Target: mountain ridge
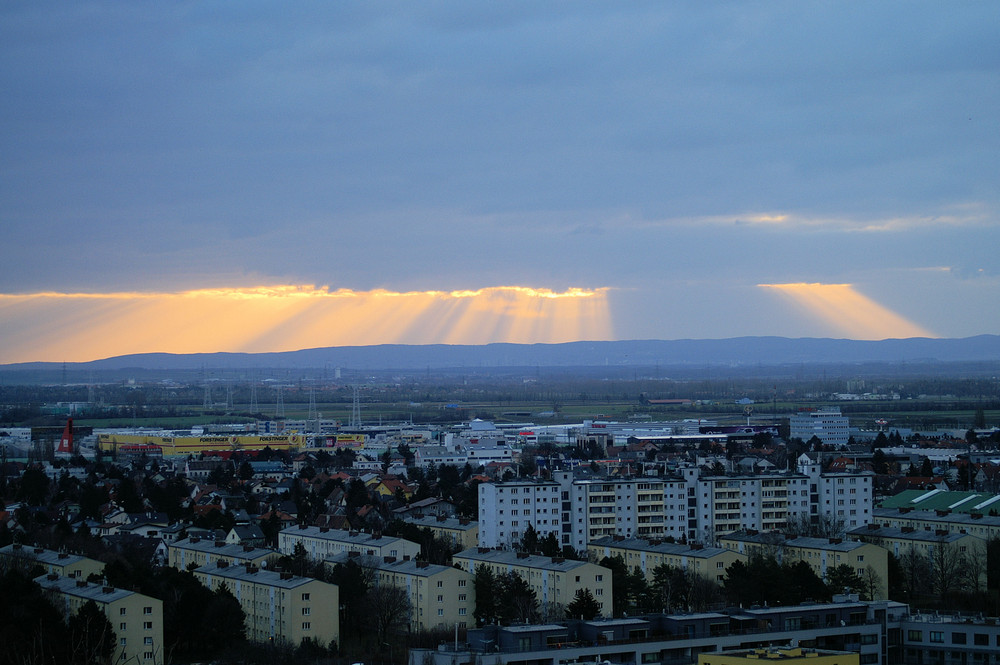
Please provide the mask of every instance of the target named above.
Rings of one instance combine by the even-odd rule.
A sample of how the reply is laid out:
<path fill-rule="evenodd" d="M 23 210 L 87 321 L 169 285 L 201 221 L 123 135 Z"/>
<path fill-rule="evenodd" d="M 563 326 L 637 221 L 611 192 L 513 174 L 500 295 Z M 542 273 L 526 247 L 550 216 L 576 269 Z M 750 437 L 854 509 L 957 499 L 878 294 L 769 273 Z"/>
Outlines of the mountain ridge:
<path fill-rule="evenodd" d="M 716 339 L 582 341 L 549 344 L 492 343 L 483 345 L 423 345 L 385 344 L 366 346 L 324 347 L 291 351 L 258 353 L 224 352 L 182 354 L 160 353 L 131 354 L 83 362 L 41 361 L 0 365 L 0 371 L 49 370 L 68 366 L 76 370 L 117 370 L 131 368 L 154 370 L 186 370 L 210 368 L 248 368 L 361 367 L 374 370 L 441 369 L 482 366 L 513 367 L 521 366 L 578 367 L 615 366 L 780 365 L 792 363 L 949 362 L 1000 361 L 1000 335 L 985 334 L 966 338 L 917 338 L 874 340 L 857 340 L 826 338 L 790 338 L 774 336 L 750 336 Z"/>

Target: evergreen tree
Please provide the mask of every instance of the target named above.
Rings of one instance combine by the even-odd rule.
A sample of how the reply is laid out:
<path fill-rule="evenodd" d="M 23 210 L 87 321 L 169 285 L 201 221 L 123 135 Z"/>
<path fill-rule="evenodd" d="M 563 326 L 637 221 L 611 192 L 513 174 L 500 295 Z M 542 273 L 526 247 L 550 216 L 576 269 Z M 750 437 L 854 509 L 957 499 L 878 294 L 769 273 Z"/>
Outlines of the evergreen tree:
<path fill-rule="evenodd" d="M 566 616 L 570 618 L 586 620 L 591 620 L 600 615 L 600 604 L 592 594 L 589 589 L 578 589 L 573 600 L 566 608 Z"/>

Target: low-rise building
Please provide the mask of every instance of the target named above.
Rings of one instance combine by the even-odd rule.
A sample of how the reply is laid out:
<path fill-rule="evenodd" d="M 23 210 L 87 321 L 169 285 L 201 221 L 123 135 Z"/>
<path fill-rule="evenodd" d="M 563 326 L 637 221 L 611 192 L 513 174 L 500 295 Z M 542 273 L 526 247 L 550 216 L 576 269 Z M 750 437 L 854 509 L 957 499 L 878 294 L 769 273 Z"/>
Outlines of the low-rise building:
<path fill-rule="evenodd" d="M 837 538 L 798 537 L 788 538 L 777 532 L 765 533 L 740 531 L 719 538 L 720 546 L 749 556 L 765 556 L 772 555 L 781 563 L 792 563 L 798 560 L 805 561 L 825 583 L 830 571 L 842 565 L 848 566 L 865 584 L 867 588 L 854 590 L 870 595 L 872 600 L 883 600 L 887 598 L 888 582 L 888 551 L 877 545 L 860 541 Z"/>
<path fill-rule="evenodd" d="M 117 645 L 112 655 L 112 663 L 137 663 L 143 665 L 160 665 L 165 662 L 163 634 L 163 622 L 162 601 L 142 594 L 105 585 L 88 583 L 82 579 L 49 574 L 36 578 L 35 582 L 56 597 L 56 604 L 67 618 L 79 611 L 80 607 L 91 600 L 104 613 L 115 632 Z"/>
<path fill-rule="evenodd" d="M 964 562 L 967 557 L 975 557 L 980 571 L 978 582 L 980 588 L 985 587 L 987 574 L 985 541 L 969 534 L 955 533 L 944 530 L 933 531 L 927 530 L 917 530 L 910 527 L 897 528 L 883 527 L 876 524 L 871 524 L 848 532 L 849 537 L 876 545 L 891 552 L 896 558 L 915 555 L 926 559 L 931 567 L 954 568 L 958 570 L 968 569 Z"/>
<path fill-rule="evenodd" d="M 293 554 L 296 546 L 301 543 L 309 557 L 317 561 L 322 561 L 343 552 L 357 552 L 363 555 L 379 557 L 393 557 L 399 559 L 406 557 L 416 558 L 420 551 L 420 545 L 398 537 L 384 536 L 380 533 L 369 533 L 341 530 L 314 526 L 301 525 L 278 532 L 278 550 L 283 554 Z"/>
<path fill-rule="evenodd" d="M 406 593 L 410 606 L 409 627 L 415 631 L 457 627 L 464 628 L 474 624 L 473 614 L 475 609 L 475 588 L 472 574 L 465 570 L 411 559 L 380 558 L 363 556 L 349 551 L 328 559 L 324 562 L 331 567 L 352 560 L 373 571 L 375 584 L 403 589 Z"/>
<path fill-rule="evenodd" d="M 236 544 L 228 544 L 224 541 L 196 538 L 182 539 L 168 545 L 168 565 L 180 570 L 203 566 L 223 561 L 231 565 L 240 565 L 249 564 L 259 567 L 265 567 L 280 557 L 280 553 L 272 549 Z"/>
<path fill-rule="evenodd" d="M 0 558 L 5 566 L 27 568 L 37 565 L 44 569 L 45 574 L 56 574 L 62 577 L 86 579 L 91 575 L 100 575 L 104 568 L 104 563 L 81 555 L 51 550 L 14 543 L 0 549 Z"/>
<path fill-rule="evenodd" d="M 535 593 L 543 614 L 548 615 L 557 606 L 565 606 L 572 602 L 578 591 L 589 590 L 599 604 L 602 615 L 610 615 L 612 599 L 611 570 L 592 563 L 558 557 L 549 557 L 504 550 L 493 550 L 486 548 L 470 548 L 454 555 L 453 560 L 455 565 L 474 576 L 479 565 L 491 569 L 495 575 L 518 574 Z"/>
<path fill-rule="evenodd" d="M 244 612 L 247 639 L 260 643 L 281 643 L 297 645 L 305 638 L 314 639 L 324 646 L 339 638 L 339 590 L 337 586 L 313 579 L 261 569 L 251 565 L 230 565 L 220 561 L 212 565 L 204 566 L 193 571 L 196 578 L 207 587 L 214 590 L 224 585 L 239 602 Z"/>
<path fill-rule="evenodd" d="M 426 528 L 432 531 L 435 537 L 448 541 L 454 546 L 461 549 L 466 549 L 477 546 L 479 531 L 478 522 L 464 518 L 446 517 L 442 515 L 414 515 L 410 512 L 400 516 L 403 521 L 421 528 Z"/>
<path fill-rule="evenodd" d="M 648 581 L 652 581 L 657 567 L 665 565 L 696 573 L 716 583 L 722 583 L 726 569 L 735 561 L 746 561 L 746 556 L 740 552 L 720 547 L 706 547 L 700 544 L 682 544 L 616 536 L 609 536 L 591 542 L 587 548 L 599 561 L 606 557 L 620 557 L 629 571 L 639 568 Z"/>

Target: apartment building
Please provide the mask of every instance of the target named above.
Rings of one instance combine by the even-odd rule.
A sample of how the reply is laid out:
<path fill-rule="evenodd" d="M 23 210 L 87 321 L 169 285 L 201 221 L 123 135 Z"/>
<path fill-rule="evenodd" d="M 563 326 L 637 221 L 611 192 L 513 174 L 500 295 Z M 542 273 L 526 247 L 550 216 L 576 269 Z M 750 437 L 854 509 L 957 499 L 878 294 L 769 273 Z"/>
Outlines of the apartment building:
<path fill-rule="evenodd" d="M 339 590 L 337 586 L 313 579 L 261 569 L 251 565 L 228 565 L 224 560 L 193 570 L 195 577 L 204 585 L 213 590 L 224 585 L 235 596 L 244 612 L 247 638 L 253 642 L 266 643 L 274 642 L 297 645 L 305 638 L 312 638 L 325 645 L 334 640 L 339 640 Z"/>
<path fill-rule="evenodd" d="M 193 567 L 201 567 L 223 561 L 231 565 L 243 565 L 248 564 L 259 567 L 265 567 L 280 557 L 280 553 L 272 549 L 255 547 L 249 545 L 229 544 L 225 542 L 194 537 L 180 540 L 167 545 L 168 554 L 167 559 L 168 565 L 179 570 L 186 570 Z"/>
<path fill-rule="evenodd" d="M 981 513 L 959 513 L 948 510 L 913 510 L 909 508 L 873 508 L 872 522 L 887 527 L 900 528 L 909 527 L 915 530 L 944 531 L 955 533 L 966 533 L 985 540 L 1000 538 L 1000 515 L 985 515 Z"/>
<path fill-rule="evenodd" d="M 409 627 L 413 631 L 458 627 L 463 628 L 474 624 L 475 598 L 475 588 L 472 574 L 465 570 L 411 559 L 380 558 L 363 556 L 355 552 L 347 552 L 324 560 L 329 567 L 352 560 L 373 571 L 375 584 L 381 586 L 389 586 L 405 590 L 410 604 Z"/>
<path fill-rule="evenodd" d="M 56 574 L 62 577 L 86 579 L 92 574 L 99 575 L 104 571 L 104 563 L 81 555 L 55 551 L 43 548 L 26 546 L 15 543 L 0 548 L 0 560 L 6 566 L 22 568 L 30 568 L 36 565 L 41 567 L 46 574 Z"/>
<path fill-rule="evenodd" d="M 656 539 L 664 537 L 665 509 L 665 491 L 664 482 L 657 478 L 611 479 L 573 479 L 571 472 L 557 472 L 554 477 L 560 485 L 561 544 L 570 546 L 577 551 L 585 551 L 589 542 L 609 536 L 616 535 Z"/>
<path fill-rule="evenodd" d="M 984 588 L 986 583 L 986 546 L 983 540 L 969 534 L 951 532 L 946 530 L 917 530 L 910 527 L 894 528 L 881 526 L 877 524 L 871 524 L 848 532 L 848 537 L 870 543 L 887 550 L 897 557 L 914 554 L 926 558 L 933 568 L 937 560 L 950 566 L 959 564 L 965 557 L 975 557 L 980 564 L 979 588 Z"/>
<path fill-rule="evenodd" d="M 601 606 L 601 614 L 611 613 L 612 593 L 611 571 L 601 566 L 583 561 L 570 560 L 559 557 L 548 557 L 502 550 L 493 550 L 481 547 L 465 550 L 453 556 L 453 564 L 474 576 L 478 566 L 485 566 L 498 575 L 514 573 L 524 579 L 535 593 L 544 616 L 553 605 L 568 605 L 573 600 L 578 590 L 588 589 Z"/>
<path fill-rule="evenodd" d="M 560 491 L 560 484 L 554 481 L 517 480 L 493 483 L 484 483 L 479 486 L 479 546 L 484 548 L 511 547 L 518 543 L 530 525 L 542 539 L 552 533 L 559 537 L 562 529 Z"/>
<path fill-rule="evenodd" d="M 364 555 L 379 557 L 392 557 L 400 559 L 406 557 L 415 558 L 420 550 L 420 545 L 397 537 L 384 536 L 380 533 L 369 533 L 332 529 L 325 527 L 300 525 L 280 531 L 278 535 L 278 549 L 281 554 L 293 554 L 297 544 L 302 544 L 308 556 L 314 560 L 321 561 L 340 553 L 354 551 Z"/>
<path fill-rule="evenodd" d="M 629 571 L 639 568 L 648 580 L 652 582 L 656 568 L 665 565 L 696 573 L 714 582 L 722 584 L 726 569 L 735 561 L 746 561 L 746 555 L 737 551 L 720 547 L 707 547 L 697 543 L 691 545 L 617 536 L 608 536 L 590 542 L 586 550 L 599 561 L 607 557 L 617 556 L 621 558 Z"/>
<path fill-rule="evenodd" d="M 809 478 L 809 519 L 812 524 L 823 524 L 839 533 L 866 525 L 872 521 L 874 472 L 822 472 L 818 463 L 804 455 L 799 458 L 798 471 Z"/>
<path fill-rule="evenodd" d="M 807 443 L 814 436 L 821 440 L 824 444 L 838 446 L 847 444 L 850 437 L 848 417 L 842 415 L 839 407 L 829 407 L 824 409 L 814 410 L 803 410 L 790 417 L 789 421 L 790 433 L 790 438 L 798 438 Z"/>
<path fill-rule="evenodd" d="M 700 476 L 697 468 L 685 468 L 680 471 L 687 484 L 688 540 L 713 545 L 719 536 L 736 531 L 750 529 L 765 531 L 784 529 L 788 523 L 808 519 L 810 512 L 809 479 L 806 475 L 793 473 L 748 475 Z"/>
<path fill-rule="evenodd" d="M 136 663 L 142 665 L 160 665 L 165 662 L 163 632 L 162 601 L 139 593 L 99 584 L 91 584 L 77 577 L 65 577 L 54 573 L 37 577 L 34 581 L 53 595 L 56 604 L 67 618 L 79 611 L 80 607 L 92 600 L 105 615 L 115 632 L 117 645 L 112 655 L 112 663 Z"/>
<path fill-rule="evenodd" d="M 429 515 L 405 513 L 400 515 L 400 519 L 406 523 L 431 530 L 435 537 L 448 541 L 457 548 L 464 549 L 477 546 L 479 537 L 479 527 L 478 522 L 462 518 L 448 517 L 444 515 Z"/>
<path fill-rule="evenodd" d="M 865 582 L 872 586 L 873 600 L 883 600 L 887 598 L 888 584 L 888 551 L 874 544 L 840 538 L 825 538 L 803 537 L 787 538 L 779 532 L 764 533 L 751 531 L 739 531 L 720 537 L 718 542 L 722 548 L 746 555 L 774 556 L 778 561 L 791 563 L 800 560 L 808 563 L 817 576 L 826 583 L 828 571 L 845 564 Z M 863 591 L 857 588 L 855 592 Z"/>
<path fill-rule="evenodd" d="M 927 613 L 918 612 L 909 615 L 902 620 L 900 629 L 904 662 L 913 665 L 994 665 L 1000 661 L 1000 619 L 973 615 L 962 615 L 937 612 Z"/>

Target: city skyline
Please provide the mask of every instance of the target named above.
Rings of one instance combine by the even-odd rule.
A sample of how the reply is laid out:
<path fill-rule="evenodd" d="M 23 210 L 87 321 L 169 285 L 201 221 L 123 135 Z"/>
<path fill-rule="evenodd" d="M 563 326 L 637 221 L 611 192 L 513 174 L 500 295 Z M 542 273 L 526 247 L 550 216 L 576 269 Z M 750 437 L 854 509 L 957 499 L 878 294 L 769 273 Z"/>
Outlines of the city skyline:
<path fill-rule="evenodd" d="M 6 241 L 0 248 L 0 362 L 77 361 L 138 352 L 274 351 L 326 346 L 389 343 L 561 342 L 575 340 L 721 338 L 757 335 L 848 338 L 963 337 L 1000 332 L 1000 268 L 997 261 L 1000 167 L 1000 50 L 996 49 L 1000 7 L 989 3 L 835 3 L 566 5 L 447 3 L 424 6 L 360 3 L 230 6 L 191 2 L 146 7 L 102 1 L 17 5 L 0 9 L 0 79 L 8 92 L 0 108 L 7 131 L 0 137 L 0 210 Z"/>

